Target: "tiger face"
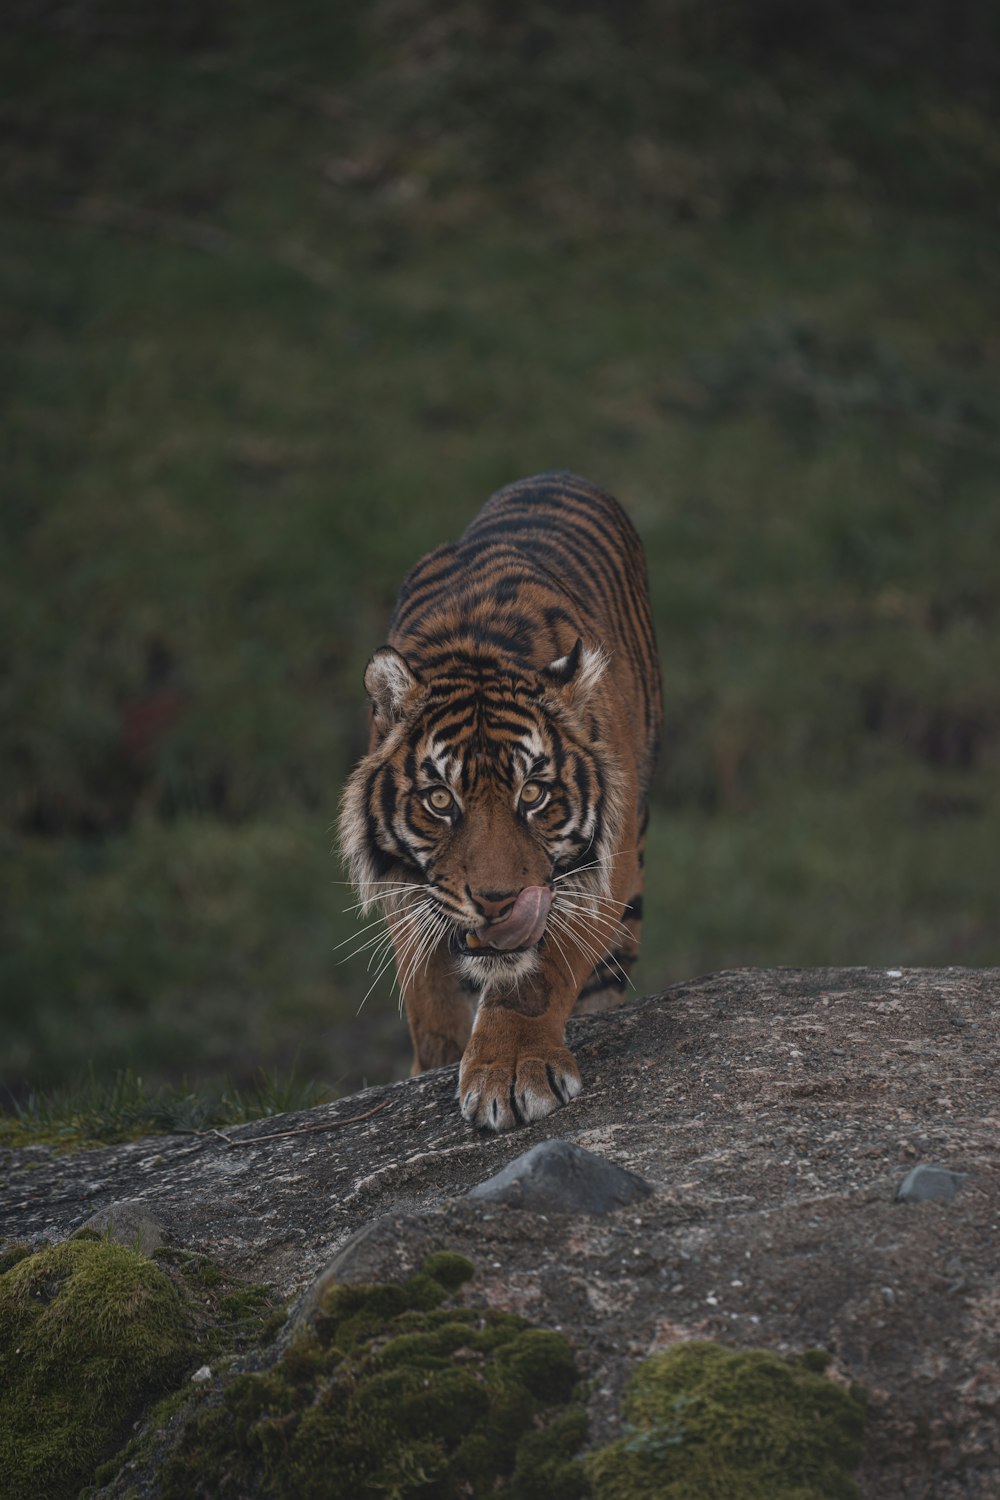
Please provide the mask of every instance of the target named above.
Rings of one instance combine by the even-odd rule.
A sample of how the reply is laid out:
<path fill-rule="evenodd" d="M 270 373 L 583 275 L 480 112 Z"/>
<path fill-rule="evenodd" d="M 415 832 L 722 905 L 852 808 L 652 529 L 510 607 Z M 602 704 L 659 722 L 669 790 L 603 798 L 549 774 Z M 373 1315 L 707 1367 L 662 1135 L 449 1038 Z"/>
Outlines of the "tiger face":
<path fill-rule="evenodd" d="M 365 677 L 373 712 L 373 748 L 347 785 L 341 838 L 358 892 L 367 903 L 382 901 L 415 954 L 446 941 L 458 974 L 472 988 L 483 990 L 516 983 L 536 972 L 545 947 L 558 944 L 568 911 L 585 895 L 600 896 L 607 886 L 607 852 L 614 842 L 617 814 L 612 760 L 588 714 L 588 704 L 606 669 L 605 653 L 578 642 L 571 652 L 536 673 L 483 655 L 450 663 L 447 673 L 422 682 L 399 653 L 387 646 L 374 655 Z"/>

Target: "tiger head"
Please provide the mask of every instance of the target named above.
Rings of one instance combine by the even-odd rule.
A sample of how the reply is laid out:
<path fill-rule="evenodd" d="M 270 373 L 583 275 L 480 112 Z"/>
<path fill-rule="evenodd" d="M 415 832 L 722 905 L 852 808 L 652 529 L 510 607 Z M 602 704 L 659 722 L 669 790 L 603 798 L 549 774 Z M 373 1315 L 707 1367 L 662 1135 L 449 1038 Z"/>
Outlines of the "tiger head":
<path fill-rule="evenodd" d="M 466 978 L 480 985 L 530 974 L 538 965 L 538 945 L 547 936 L 558 944 L 560 918 L 583 896 L 606 894 L 622 816 L 617 761 L 601 727 L 605 651 L 578 641 L 569 653 L 536 672 L 480 651 L 416 670 L 390 645 L 375 652 L 364 678 L 372 709 L 372 747 L 346 784 L 340 823 L 341 847 L 364 908 L 380 902 L 423 955 L 447 941 Z"/>

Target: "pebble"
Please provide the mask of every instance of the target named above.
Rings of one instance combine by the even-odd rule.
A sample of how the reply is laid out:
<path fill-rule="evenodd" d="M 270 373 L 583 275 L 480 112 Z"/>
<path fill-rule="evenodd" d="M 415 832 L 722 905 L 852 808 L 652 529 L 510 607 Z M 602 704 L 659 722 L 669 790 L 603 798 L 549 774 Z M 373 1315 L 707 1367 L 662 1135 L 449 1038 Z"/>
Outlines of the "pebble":
<path fill-rule="evenodd" d="M 952 1201 L 965 1179 L 966 1174 L 943 1167 L 929 1164 L 917 1164 L 905 1177 L 897 1190 L 896 1199 L 901 1202 L 918 1203 L 935 1200 Z"/>
<path fill-rule="evenodd" d="M 472 1188 L 469 1197 L 500 1202 L 537 1211 L 602 1215 L 650 1194 L 652 1187 L 641 1177 L 566 1140 L 552 1139 L 540 1143 L 511 1162 L 498 1173 Z"/>
<path fill-rule="evenodd" d="M 150 1213 L 143 1200 L 127 1199 L 114 1202 L 90 1216 L 75 1232 L 87 1230 L 109 1238 L 116 1243 L 135 1249 L 148 1256 L 165 1244 L 164 1228 Z"/>

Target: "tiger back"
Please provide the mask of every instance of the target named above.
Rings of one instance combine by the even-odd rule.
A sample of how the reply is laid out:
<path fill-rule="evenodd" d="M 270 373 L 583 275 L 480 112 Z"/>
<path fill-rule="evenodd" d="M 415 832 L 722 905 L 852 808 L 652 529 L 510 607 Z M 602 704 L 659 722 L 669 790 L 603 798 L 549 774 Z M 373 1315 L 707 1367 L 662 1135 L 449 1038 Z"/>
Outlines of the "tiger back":
<path fill-rule="evenodd" d="M 371 746 L 345 788 L 340 825 L 342 848 L 361 902 L 382 909 L 413 1042 L 413 1072 L 459 1060 L 459 1100 L 467 1121 L 497 1131 L 544 1116 L 580 1092 L 581 1076 L 563 1035 L 568 1015 L 619 1002 L 639 945 L 647 799 L 661 731 L 660 679 L 641 542 L 617 500 L 576 475 L 554 473 L 523 480 L 493 494 L 458 541 L 443 545 L 420 561 L 403 583 L 385 645 L 372 656 L 364 678 L 371 705 Z"/>

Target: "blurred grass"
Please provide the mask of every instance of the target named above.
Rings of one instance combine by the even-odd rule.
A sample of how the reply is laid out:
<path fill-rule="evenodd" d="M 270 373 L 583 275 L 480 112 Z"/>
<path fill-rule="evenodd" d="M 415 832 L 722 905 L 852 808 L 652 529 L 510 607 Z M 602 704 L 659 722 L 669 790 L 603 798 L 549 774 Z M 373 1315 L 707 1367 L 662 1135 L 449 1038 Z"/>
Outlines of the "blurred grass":
<path fill-rule="evenodd" d="M 328 1099 L 327 1089 L 292 1072 L 275 1077 L 262 1070 L 243 1090 L 230 1084 L 203 1083 L 150 1086 L 131 1068 L 125 1068 L 100 1079 L 92 1069 L 76 1081 L 40 1091 L 30 1090 L 0 1114 L 0 1146 L 50 1145 L 61 1150 L 91 1147 L 137 1138 L 152 1133 L 198 1134 L 279 1114 L 312 1108 Z"/>
<path fill-rule="evenodd" d="M 640 7 L 648 30 L 612 11 L 401 3 L 328 9 L 298 0 L 284 9 L 18 5 L 0 64 L 0 366 L 5 408 L 0 704 L 0 1079 L 17 1093 L 134 1067 L 155 1086 L 193 1072 L 245 1082 L 304 1053 L 310 1073 L 343 1088 L 405 1069 L 406 1039 L 385 979 L 355 1015 L 370 980 L 360 960 L 337 967 L 334 946 L 352 930 L 329 838 L 343 776 L 364 744 L 363 668 L 411 561 L 465 524 L 494 486 L 538 469 L 571 466 L 613 489 L 630 508 L 647 542 L 669 721 L 653 826 L 641 989 L 735 963 L 996 963 L 1000 752 L 1000 411 L 998 121 L 976 97 L 913 72 L 825 67 L 809 50 L 760 66 Z"/>

